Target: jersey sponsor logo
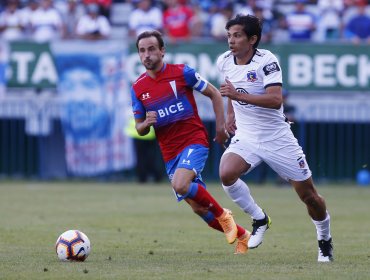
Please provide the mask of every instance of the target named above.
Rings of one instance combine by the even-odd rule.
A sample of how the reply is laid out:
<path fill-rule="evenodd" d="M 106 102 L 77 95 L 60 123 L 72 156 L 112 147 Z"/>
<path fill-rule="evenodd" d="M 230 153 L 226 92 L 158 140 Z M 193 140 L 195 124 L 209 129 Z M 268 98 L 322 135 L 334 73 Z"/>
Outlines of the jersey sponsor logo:
<path fill-rule="evenodd" d="M 276 72 L 280 71 L 280 69 L 277 63 L 278 62 L 271 62 L 273 63 L 267 64 L 267 65 L 263 67 L 263 69 L 265 76 L 269 76 L 268 75 L 273 73 Z"/>
<path fill-rule="evenodd" d="M 148 93 L 146 93 L 142 94 L 141 99 L 143 101 L 148 99 L 151 98 L 150 95 L 149 91 Z"/>
<path fill-rule="evenodd" d="M 243 88 L 236 88 L 236 92 L 237 91 L 241 93 L 250 94 Z M 248 105 L 248 103 L 247 102 L 237 101 L 240 105 Z"/>
<path fill-rule="evenodd" d="M 250 71 L 247 73 L 247 81 L 252 82 L 254 82 L 258 80 L 256 71 L 254 70 Z"/>
<path fill-rule="evenodd" d="M 158 116 L 161 118 L 172 115 L 185 110 L 184 106 L 182 102 L 178 102 L 178 103 L 170 105 L 170 106 L 159 109 L 158 110 Z"/>

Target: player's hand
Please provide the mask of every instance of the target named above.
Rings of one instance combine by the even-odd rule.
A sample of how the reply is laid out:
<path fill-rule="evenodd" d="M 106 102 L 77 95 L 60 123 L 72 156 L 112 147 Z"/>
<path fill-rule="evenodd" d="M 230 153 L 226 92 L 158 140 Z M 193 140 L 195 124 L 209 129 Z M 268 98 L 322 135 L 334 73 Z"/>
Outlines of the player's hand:
<path fill-rule="evenodd" d="M 212 140 L 214 141 L 221 145 L 224 148 L 226 148 L 225 144 L 228 140 L 230 137 L 230 136 L 227 130 L 223 127 L 221 128 L 216 130 L 216 135 L 214 139 Z"/>
<path fill-rule="evenodd" d="M 236 96 L 237 98 L 238 93 L 232 83 L 227 79 L 225 79 L 225 83 L 222 83 L 220 86 L 220 92 L 222 96 L 227 97 L 231 99 L 235 100 Z"/>
<path fill-rule="evenodd" d="M 146 126 L 149 127 L 156 123 L 157 123 L 157 112 L 155 111 L 148 111 L 146 114 L 146 118 L 144 122 L 145 122 Z"/>

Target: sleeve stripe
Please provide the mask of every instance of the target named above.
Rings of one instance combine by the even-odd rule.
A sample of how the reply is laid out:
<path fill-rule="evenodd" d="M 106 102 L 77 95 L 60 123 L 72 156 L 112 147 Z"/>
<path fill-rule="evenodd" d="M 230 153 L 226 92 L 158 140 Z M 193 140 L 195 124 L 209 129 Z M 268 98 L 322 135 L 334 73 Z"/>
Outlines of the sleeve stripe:
<path fill-rule="evenodd" d="M 206 89 L 207 85 L 207 83 L 203 80 L 199 80 L 194 86 L 193 88 L 198 91 L 202 92 Z"/>
<path fill-rule="evenodd" d="M 268 84 L 264 87 L 265 89 L 272 86 L 282 86 L 282 83 L 270 83 L 272 84 Z"/>

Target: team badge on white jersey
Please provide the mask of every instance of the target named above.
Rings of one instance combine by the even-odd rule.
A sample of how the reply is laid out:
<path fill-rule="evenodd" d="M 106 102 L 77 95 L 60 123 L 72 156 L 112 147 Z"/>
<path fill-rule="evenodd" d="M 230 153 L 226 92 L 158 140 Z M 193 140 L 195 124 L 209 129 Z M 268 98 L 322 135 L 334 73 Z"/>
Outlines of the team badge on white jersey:
<path fill-rule="evenodd" d="M 257 74 L 255 70 L 251 70 L 253 71 L 249 71 L 247 74 L 247 80 L 250 82 L 255 82 L 258 78 L 257 79 Z"/>

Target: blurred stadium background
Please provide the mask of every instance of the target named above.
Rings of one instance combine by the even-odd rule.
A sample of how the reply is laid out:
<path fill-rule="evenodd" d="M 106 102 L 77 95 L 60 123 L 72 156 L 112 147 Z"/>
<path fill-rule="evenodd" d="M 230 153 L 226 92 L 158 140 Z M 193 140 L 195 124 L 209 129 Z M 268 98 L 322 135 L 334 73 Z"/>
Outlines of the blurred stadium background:
<path fill-rule="evenodd" d="M 130 33 L 129 23 L 130 15 L 141 1 L 113 1 L 109 7 L 108 17 L 111 27 L 111 33 L 106 39 L 86 40 L 80 37 L 60 38 L 40 42 L 30 36 L 15 40 L 0 40 L 0 179 L 46 180 L 91 179 L 114 181 L 135 181 L 134 169 L 136 162 L 132 139 L 125 133 L 132 114 L 130 104 L 130 85 L 143 70 L 136 53 L 135 38 Z M 354 182 L 358 171 L 370 168 L 370 70 L 369 41 L 355 42 L 344 36 L 333 37 L 320 35 L 319 25 L 309 40 L 290 40 L 288 31 L 278 23 L 273 23 L 272 36 L 263 41 L 260 47 L 269 49 L 279 57 L 284 75 L 284 89 L 294 122 L 292 129 L 304 150 L 316 181 L 328 183 Z M 168 39 L 166 61 L 173 63 L 187 63 L 198 70 L 201 75 L 216 85 L 220 83 L 215 64 L 217 56 L 227 49 L 226 40 L 204 33 L 177 40 L 164 33 Z M 321 8 L 319 1 L 281 1 L 183 1 L 194 10 L 200 7 L 204 11 L 210 13 L 212 7 L 216 6 L 215 14 L 231 3 L 235 13 L 248 2 L 260 2 L 260 8 L 266 13 L 270 12 L 278 22 L 287 18 L 289 13 L 295 9 L 296 2 L 304 2 L 305 8 L 316 15 L 319 23 Z M 222 150 L 216 145 L 212 144 L 210 156 L 203 176 L 208 179 L 218 180 L 218 165 Z M 210 140 L 214 134 L 214 122 L 210 102 L 197 95 L 200 114 L 209 132 Z M 262 167 L 248 176 L 251 181 L 260 182 L 277 180 L 272 171 Z M 369 14 L 369 3 L 363 1 L 359 4 L 355 1 L 339 1 L 347 18 L 356 13 L 357 6 L 364 6 Z M 164 11 L 169 1 L 158 1 L 151 4 Z M 54 1 L 54 6 L 63 8 L 69 1 Z M 19 9 L 27 7 L 29 1 L 19 1 Z M 6 9 L 6 0 L 1 7 L 2 14 Z M 262 2 L 271 5 L 262 6 Z M 76 1 L 80 5 L 87 4 Z"/>

